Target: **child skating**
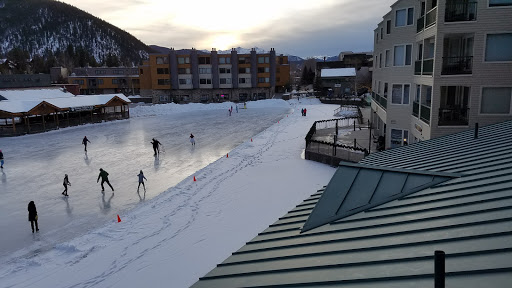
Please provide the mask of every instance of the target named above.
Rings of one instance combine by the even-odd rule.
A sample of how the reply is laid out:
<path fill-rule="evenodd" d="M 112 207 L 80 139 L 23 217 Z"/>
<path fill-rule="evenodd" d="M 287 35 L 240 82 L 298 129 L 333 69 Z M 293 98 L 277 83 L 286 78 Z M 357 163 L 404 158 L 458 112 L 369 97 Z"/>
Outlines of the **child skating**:
<path fill-rule="evenodd" d="M 68 192 L 67 194 L 68 189 L 67 187 L 68 185 L 71 186 L 71 183 L 69 181 L 68 176 L 66 173 L 63 181 L 64 191 L 63 190 L 62 195 L 67 196 L 68 196 Z"/>
<path fill-rule="evenodd" d="M 191 133 L 189 137 L 190 137 L 190 139 L 191 145 L 195 146 L 195 142 L 194 135 Z"/>
<path fill-rule="evenodd" d="M 3 169 L 4 161 L 4 159 L 2 151 L 0 149 L 0 168 Z"/>
<path fill-rule="evenodd" d="M 144 188 L 144 192 L 146 192 L 145 184 L 144 182 L 144 178 L 147 182 L 147 178 L 144 175 L 142 170 L 139 171 L 141 172 L 137 175 L 139 178 L 139 182 L 137 192 L 139 192 L 140 185 L 142 184 L 143 188 Z"/>

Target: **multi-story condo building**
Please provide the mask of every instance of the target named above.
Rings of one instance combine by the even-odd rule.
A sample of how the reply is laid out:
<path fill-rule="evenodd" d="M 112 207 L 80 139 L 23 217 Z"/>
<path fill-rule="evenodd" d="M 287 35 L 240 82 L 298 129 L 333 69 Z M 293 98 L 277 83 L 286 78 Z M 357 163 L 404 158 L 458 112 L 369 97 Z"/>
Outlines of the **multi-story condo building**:
<path fill-rule="evenodd" d="M 82 67 L 80 68 L 74 68 L 70 76 L 68 76 L 68 82 L 71 84 L 78 84 L 80 88 L 80 94 L 86 95 L 91 94 L 104 94 L 123 93 L 127 95 L 132 95 L 139 94 L 140 90 L 139 71 L 138 67 Z"/>
<path fill-rule="evenodd" d="M 425 0 L 400 0 L 391 5 L 391 11 L 385 15 L 374 32 L 373 84 L 372 119 L 378 135 L 385 135 L 385 148 L 391 148 L 465 130 L 474 127 L 477 122 L 481 126 L 512 119 L 512 0 Z"/>
<path fill-rule="evenodd" d="M 188 50 L 177 50 L 171 49 L 169 54 L 150 54 L 149 60 L 145 61 L 139 68 L 142 96 L 152 96 L 153 103 L 180 102 L 246 101 L 271 98 L 277 92 L 284 92 L 285 86 L 289 85 L 290 69 L 287 56 L 277 56 L 273 48 L 267 53 L 258 55 L 254 48 L 249 54 L 238 54 L 236 50 L 232 49 L 229 54 L 222 54 L 213 49 L 210 53 L 194 49 Z"/>

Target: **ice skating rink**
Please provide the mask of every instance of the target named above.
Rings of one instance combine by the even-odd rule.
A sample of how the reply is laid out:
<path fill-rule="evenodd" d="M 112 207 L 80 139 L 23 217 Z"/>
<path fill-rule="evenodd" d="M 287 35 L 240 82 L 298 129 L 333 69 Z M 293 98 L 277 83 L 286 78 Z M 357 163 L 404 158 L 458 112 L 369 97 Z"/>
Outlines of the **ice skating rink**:
<path fill-rule="evenodd" d="M 0 138 L 0 149 L 4 151 L 5 164 L 0 176 L 0 226 L 2 236 L 0 240 L 0 257 L 39 241 L 39 250 L 49 249 L 55 244 L 86 233 L 91 229 L 113 219 L 127 209 L 133 208 L 140 202 L 151 199 L 221 157 L 225 157 L 230 150 L 282 119 L 291 108 L 276 107 L 241 110 L 229 117 L 226 109 L 216 110 L 193 111 L 150 117 L 137 117 L 127 120 L 75 127 L 45 133 L 9 138 Z M 32 235 L 27 210 L 28 201 L 35 201 L 39 216 L 39 235 Z M 96 183 L 100 167 L 109 172 L 109 179 L 114 188 L 114 194 L 105 183 L 105 194 L 101 193 L 100 183 Z M 138 174 L 141 169 L 145 173 L 147 192 L 137 193 Z M 151 142 L 152 137 L 163 143 L 162 154 L 154 158 Z M 68 189 L 69 198 L 62 195 L 64 174 L 68 174 L 71 185 Z M 87 155 L 81 142 L 85 135 L 90 141 Z M 189 138 L 190 133 L 195 134 L 196 144 L 193 148 Z"/>

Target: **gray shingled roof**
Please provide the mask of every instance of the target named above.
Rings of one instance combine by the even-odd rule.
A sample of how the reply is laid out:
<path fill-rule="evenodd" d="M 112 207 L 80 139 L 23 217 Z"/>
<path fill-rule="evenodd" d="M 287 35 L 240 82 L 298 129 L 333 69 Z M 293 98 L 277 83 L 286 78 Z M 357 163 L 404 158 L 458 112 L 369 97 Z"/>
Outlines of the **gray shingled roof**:
<path fill-rule="evenodd" d="M 192 287 L 411 287 L 433 287 L 434 250 L 446 251 L 446 287 L 508 287 L 512 281 L 512 121 L 480 128 L 478 139 L 474 139 L 474 131 L 468 131 L 378 153 L 371 154 L 359 163 L 362 167 L 368 165 L 399 169 L 416 170 L 458 174 L 462 176 L 409 195 L 329 223 L 302 233 L 301 230 L 326 188 L 317 192 L 253 239 L 197 282 Z M 337 185 L 352 178 L 336 173 Z"/>

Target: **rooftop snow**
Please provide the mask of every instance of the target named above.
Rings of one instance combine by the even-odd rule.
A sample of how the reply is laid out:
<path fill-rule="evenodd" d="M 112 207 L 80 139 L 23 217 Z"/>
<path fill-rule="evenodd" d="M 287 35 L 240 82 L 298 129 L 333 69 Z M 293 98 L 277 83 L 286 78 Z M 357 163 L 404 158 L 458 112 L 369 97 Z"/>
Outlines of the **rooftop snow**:
<path fill-rule="evenodd" d="M 321 77 L 339 77 L 356 76 L 356 73 L 355 68 L 336 68 L 334 69 L 321 69 Z"/>

